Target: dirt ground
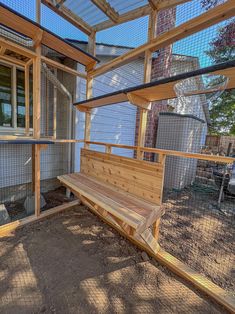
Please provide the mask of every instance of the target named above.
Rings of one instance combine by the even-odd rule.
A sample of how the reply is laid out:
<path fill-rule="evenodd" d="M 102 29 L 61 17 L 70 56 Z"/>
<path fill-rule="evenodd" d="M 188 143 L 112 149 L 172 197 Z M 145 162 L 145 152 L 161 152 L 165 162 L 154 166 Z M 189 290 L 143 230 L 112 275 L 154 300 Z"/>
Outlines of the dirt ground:
<path fill-rule="evenodd" d="M 46 205 L 40 210 L 45 210 L 58 206 L 62 204 L 73 200 L 74 198 L 72 194 L 70 198 L 66 197 L 66 188 L 65 188 L 61 186 L 61 187 L 56 188 L 55 190 L 51 190 L 42 194 L 46 202 Z M 4 204 L 12 221 L 19 219 L 25 218 L 27 215 L 26 211 L 24 207 L 25 197 L 16 201 L 6 202 Z"/>
<path fill-rule="evenodd" d="M 45 220 L 18 230 L 13 237 L 0 238 L 0 314 L 57 313 L 142 313 L 227 313 L 224 309 L 211 301 L 204 295 L 198 292 L 164 267 L 144 254 L 91 213 L 83 205 L 64 212 Z"/>
<path fill-rule="evenodd" d="M 235 234 L 235 199 L 227 199 L 222 203 L 220 211 L 217 206 L 217 198 L 215 193 L 210 193 L 204 189 L 191 188 L 178 192 L 173 192 L 166 196 L 164 204 L 166 211 L 161 221 L 160 234 L 160 245 L 167 251 L 181 260 L 194 269 L 203 274 L 221 287 L 233 293 L 235 290 L 235 248 L 234 244 Z"/>

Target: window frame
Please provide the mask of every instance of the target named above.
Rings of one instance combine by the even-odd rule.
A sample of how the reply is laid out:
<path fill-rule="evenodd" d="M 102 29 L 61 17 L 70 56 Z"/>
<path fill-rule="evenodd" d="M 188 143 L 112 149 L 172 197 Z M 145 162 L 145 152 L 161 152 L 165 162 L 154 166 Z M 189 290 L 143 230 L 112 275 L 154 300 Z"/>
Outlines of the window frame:
<path fill-rule="evenodd" d="M 12 102 L 12 125 L 11 127 L 7 126 L 0 126 L 0 135 L 5 135 L 10 134 L 21 135 L 25 133 L 25 128 L 21 127 L 17 127 L 17 69 L 21 70 L 21 71 L 25 72 L 25 68 L 20 66 L 4 60 L 0 60 L 0 65 L 6 66 L 10 68 L 11 70 L 11 86 L 12 98 L 11 96 Z M 33 131 L 33 128 L 29 128 L 30 133 L 34 132 Z"/>

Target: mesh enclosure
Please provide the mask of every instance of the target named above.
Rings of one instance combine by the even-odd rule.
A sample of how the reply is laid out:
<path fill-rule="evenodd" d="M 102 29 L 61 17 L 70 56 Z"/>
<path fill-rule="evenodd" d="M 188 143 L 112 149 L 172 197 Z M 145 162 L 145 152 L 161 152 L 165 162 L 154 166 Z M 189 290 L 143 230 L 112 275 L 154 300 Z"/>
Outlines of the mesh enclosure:
<path fill-rule="evenodd" d="M 0 226 L 7 223 L 33 215 L 35 207 L 33 169 L 33 145 L 29 144 L 0 144 L 0 200 Z M 73 171 L 73 164 L 74 144 L 68 143 L 58 144 L 48 145 L 45 149 L 41 150 L 40 157 L 40 186 L 41 194 L 40 201 L 41 211 L 43 211 L 73 200 L 73 196 L 67 193 L 65 188 L 63 188 L 56 177 Z"/>
<path fill-rule="evenodd" d="M 0 225 L 2 225 L 18 219 L 20 219 L 33 214 L 33 211 L 30 210 L 25 203 L 27 198 L 31 197 L 33 195 L 32 176 L 32 145 L 6 144 L 0 144 L 0 209 L 1 207 L 0 216 Z"/>
<path fill-rule="evenodd" d="M 231 178 L 231 172 L 226 177 L 225 183 L 222 184 L 224 172 L 225 174 L 230 166 L 208 161 L 182 158 L 176 157 L 167 157 L 166 168 L 167 170 L 165 178 L 163 204 L 165 211 L 161 221 L 160 234 L 160 243 L 164 249 L 181 260 L 194 269 L 205 275 L 221 287 L 232 292 L 235 284 L 233 275 L 234 269 L 234 248 L 233 244 L 235 220 L 235 194 L 231 194 L 228 190 L 228 183 Z M 190 174 L 190 184 L 186 184 L 185 179 Z M 219 200 L 221 190 L 222 188 L 222 194 L 221 203 Z M 179 188 L 181 184 L 185 184 L 183 188 Z M 169 168 L 169 163 L 174 166 Z M 181 182 L 178 181 L 181 175 Z M 186 175 L 187 168 L 189 171 Z"/>
<path fill-rule="evenodd" d="M 74 144 L 68 143 L 56 143 L 52 145 L 48 145 L 47 149 L 41 151 L 40 173 L 41 177 L 40 184 L 41 194 L 43 199 L 41 203 L 41 211 L 47 210 L 63 204 L 73 200 L 75 198 L 70 193 L 66 192 L 66 188 L 62 187 L 57 177 L 65 174 L 73 172 L 73 162 L 74 158 L 72 157 L 74 153 Z"/>

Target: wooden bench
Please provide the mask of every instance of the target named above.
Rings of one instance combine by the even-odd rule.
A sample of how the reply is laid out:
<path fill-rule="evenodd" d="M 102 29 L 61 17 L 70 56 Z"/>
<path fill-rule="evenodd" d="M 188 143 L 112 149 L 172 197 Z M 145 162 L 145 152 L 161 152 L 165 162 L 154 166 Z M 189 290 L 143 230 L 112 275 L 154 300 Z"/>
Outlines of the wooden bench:
<path fill-rule="evenodd" d="M 94 151 L 87 149 L 81 149 L 81 168 L 80 173 L 74 173 L 57 177 L 63 185 L 67 187 L 87 205 L 106 218 L 110 219 L 129 235 L 140 239 L 149 245 L 155 253 L 158 249 L 158 244 L 151 231 L 151 226 L 158 221 L 162 213 L 161 203 L 164 168 L 164 162 L 160 163 L 153 163 L 126 157 L 122 157 L 108 153 L 103 153 Z"/>

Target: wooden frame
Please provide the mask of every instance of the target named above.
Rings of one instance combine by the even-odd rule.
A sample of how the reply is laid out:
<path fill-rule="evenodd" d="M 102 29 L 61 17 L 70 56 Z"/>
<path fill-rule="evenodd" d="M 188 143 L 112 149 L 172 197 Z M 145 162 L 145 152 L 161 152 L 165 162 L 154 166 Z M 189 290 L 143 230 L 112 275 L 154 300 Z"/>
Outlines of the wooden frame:
<path fill-rule="evenodd" d="M 140 108 L 140 126 L 136 146 L 131 146 L 90 141 L 91 115 L 92 108 L 104 105 L 104 99 L 92 99 L 88 102 L 77 105 L 81 111 L 86 112 L 85 125 L 85 141 L 76 139 L 58 140 L 54 138 L 53 143 L 71 143 L 84 142 L 86 148 L 93 144 L 104 146 L 106 154 L 112 154 L 112 147 L 131 149 L 137 152 L 137 158 L 142 162 L 144 152 L 159 154 L 161 163 L 164 164 L 166 156 L 175 156 L 205 160 L 224 163 L 230 163 L 235 162 L 235 158 L 181 152 L 144 147 L 144 142 L 147 118 L 147 111 L 150 107 L 150 101 L 164 99 L 162 95 L 167 93 L 164 89 L 158 99 L 150 95 L 150 88 L 158 89 L 158 87 L 150 84 L 151 70 L 151 62 L 152 52 L 193 34 L 231 17 L 235 14 L 235 6 L 234 1 L 230 0 L 187 22 L 155 38 L 155 31 L 157 15 L 157 11 L 170 8 L 189 1 L 185 0 L 149 0 L 150 4 L 120 15 L 104 0 L 91 0 L 95 5 L 107 15 L 109 19 L 92 27 L 64 6 L 61 2 L 57 6 L 53 5 L 59 1 L 42 0 L 42 2 L 65 18 L 89 36 L 88 48 L 90 55 L 82 51 L 73 45 L 66 42 L 54 34 L 40 26 L 40 1 L 37 0 L 37 20 L 38 24 L 34 23 L 4 6 L 0 4 L 1 23 L 14 30 L 23 33 L 34 41 L 34 51 L 23 47 L 8 40 L 0 37 L 0 58 L 17 63 L 25 67 L 25 85 L 26 117 L 25 140 L 31 141 L 32 147 L 32 153 L 33 175 L 32 182 L 35 195 L 35 216 L 0 227 L 0 236 L 28 223 L 34 222 L 71 207 L 77 205 L 79 201 L 68 203 L 42 213 L 40 211 L 40 151 L 46 147 L 40 135 L 40 89 L 41 61 L 53 67 L 87 80 L 87 90 L 86 95 L 88 101 L 92 96 L 92 90 L 93 78 L 122 65 L 144 54 L 144 83 L 149 83 L 148 90 L 133 89 L 124 91 L 107 96 L 105 102 L 108 104 L 128 100 Z M 159 219 L 154 223 L 153 233 L 154 237 L 150 237 L 149 232 L 141 235 L 145 243 L 134 236 L 133 230 L 127 226 L 118 218 L 113 215 L 109 215 L 105 209 L 79 194 L 81 201 L 106 222 L 157 260 L 165 265 L 225 306 L 229 311 L 235 311 L 235 304 L 234 299 L 221 289 L 199 274 L 195 272 L 159 247 L 157 243 L 159 230 Z M 150 15 L 149 21 L 148 40 L 144 45 L 140 46 L 102 66 L 95 68 L 97 60 L 95 56 L 95 42 L 96 32 L 146 15 Z M 87 75 L 40 55 L 42 44 L 81 63 L 86 67 Z M 29 135 L 29 67 L 33 64 L 34 77 L 33 84 L 34 96 L 34 140 Z M 231 79 L 227 88 L 235 88 L 234 71 L 230 72 L 228 68 L 223 71 L 217 69 L 212 73 L 229 75 Z M 17 60 L 4 54 L 7 49 L 11 50 L 28 58 L 27 61 Z M 0 140 L 8 140 L 19 144 L 23 137 L 11 136 L 2 136 Z M 169 80 L 169 85 L 172 92 L 173 85 L 177 82 Z M 154 249 L 147 245 L 149 240 L 153 244 Z M 164 87 L 159 83 L 159 90 Z"/>
<path fill-rule="evenodd" d="M 133 49 L 132 50 L 97 68 L 91 72 L 91 76 L 98 76 L 114 69 L 131 61 L 147 51 L 148 50 L 155 51 L 159 49 L 163 48 L 175 42 L 180 40 L 209 27 L 214 25 L 235 15 L 235 4 L 233 0 L 228 0 L 223 4 L 219 5 L 212 9 L 172 29 L 167 32 L 160 35 L 158 37 L 143 45 Z"/>
<path fill-rule="evenodd" d="M 35 23 L 16 12 L 4 5 L 0 3 L 0 9 L 1 23 L 17 32 L 21 33 L 35 41 L 38 42 L 38 37 L 40 33 L 41 39 L 41 43 L 46 46 L 86 66 L 91 64 L 96 65 L 97 59 L 68 42 L 67 42 L 58 36 L 47 30 L 38 24 Z"/>

